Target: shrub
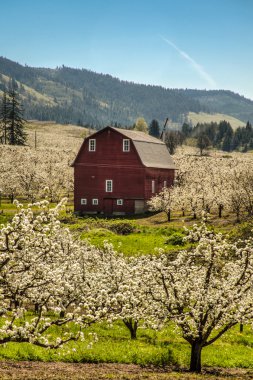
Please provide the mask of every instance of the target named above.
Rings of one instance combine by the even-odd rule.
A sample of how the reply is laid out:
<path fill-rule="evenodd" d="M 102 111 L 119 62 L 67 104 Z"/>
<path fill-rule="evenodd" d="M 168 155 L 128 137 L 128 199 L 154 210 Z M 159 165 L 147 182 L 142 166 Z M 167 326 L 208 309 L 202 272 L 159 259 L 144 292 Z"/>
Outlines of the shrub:
<path fill-rule="evenodd" d="M 122 221 L 115 221 L 108 224 L 107 227 L 109 230 L 121 235 L 128 235 L 134 232 L 135 232 L 136 227 L 134 223 Z"/>
<path fill-rule="evenodd" d="M 184 235 L 180 233 L 174 232 L 176 233 L 174 233 L 167 239 L 166 244 L 175 245 L 184 245 L 184 240 L 183 242 Z"/>

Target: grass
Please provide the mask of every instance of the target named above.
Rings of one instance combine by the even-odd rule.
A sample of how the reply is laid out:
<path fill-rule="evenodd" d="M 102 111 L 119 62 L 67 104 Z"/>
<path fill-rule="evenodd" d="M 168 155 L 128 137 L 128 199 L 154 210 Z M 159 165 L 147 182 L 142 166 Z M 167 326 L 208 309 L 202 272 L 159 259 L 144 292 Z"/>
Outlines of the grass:
<path fill-rule="evenodd" d="M 190 357 L 190 346 L 171 325 L 164 329 L 158 332 L 151 330 L 138 329 L 138 339 L 134 341 L 129 338 L 129 334 L 122 322 L 118 321 L 112 327 L 104 323 L 94 325 L 85 331 L 87 340 L 84 342 L 72 342 L 60 349 L 56 350 L 48 350 L 25 343 L 8 343 L 0 347 L 0 360 L 33 361 L 57 362 L 59 361 L 73 363 L 116 363 L 135 364 L 143 366 L 152 365 L 157 367 L 172 366 L 179 368 L 188 368 Z M 202 358 L 203 367 L 243 368 L 253 368 L 253 334 L 250 326 L 245 326 L 243 334 L 239 332 L 239 326 L 235 326 L 214 344 L 203 349 Z M 88 345 L 90 339 L 89 334 L 91 332 L 97 334 L 98 340 L 90 349 Z"/>
<path fill-rule="evenodd" d="M 173 252 L 182 249 L 187 249 L 188 245 L 183 244 L 182 240 L 184 236 L 184 226 L 191 228 L 194 223 L 200 223 L 200 219 L 194 220 L 191 215 L 182 216 L 180 212 L 172 214 L 172 220 L 169 224 L 165 213 L 151 214 L 147 214 L 128 218 L 108 219 L 100 217 L 78 217 L 73 214 L 73 205 L 71 201 L 67 206 L 68 212 L 61 213 L 61 220 L 64 225 L 69 228 L 72 232 L 83 240 L 87 239 L 92 244 L 98 247 L 102 247 L 105 240 L 111 242 L 116 250 L 122 252 L 126 255 L 138 255 L 156 253 L 158 248 L 162 248 L 166 252 Z M 210 219 L 210 224 L 216 232 L 228 233 L 233 240 L 251 234 L 252 225 L 248 222 L 235 225 L 233 216 L 227 215 L 222 218 L 212 215 Z M 4 224 L 11 220 L 16 211 L 16 207 L 7 200 L 2 198 L 0 209 L 0 224 Z M 56 204 L 51 203 L 49 207 L 54 207 Z M 21 203 L 28 204 L 21 199 Z"/>
<path fill-rule="evenodd" d="M 218 113 L 214 114 L 209 114 L 201 112 L 199 113 L 189 112 L 187 116 L 189 121 L 191 121 L 194 126 L 198 123 L 208 123 L 215 122 L 219 123 L 221 121 L 225 120 L 230 123 L 231 127 L 235 129 L 239 127 L 245 127 L 245 123 L 242 121 L 236 118 L 226 114 L 222 114 Z"/>
<path fill-rule="evenodd" d="M 175 228 L 168 226 L 162 226 L 142 225 L 135 221 L 126 219 L 122 220 L 95 218 L 77 218 L 71 220 L 75 223 L 70 223 L 66 220 L 67 224 L 71 230 L 79 235 L 81 239 L 87 240 L 92 244 L 98 247 L 103 247 L 104 241 L 106 240 L 112 243 L 115 249 L 127 255 L 138 255 L 155 253 L 157 248 L 163 248 L 166 252 L 188 247 L 183 242 L 184 232 L 183 228 Z"/>

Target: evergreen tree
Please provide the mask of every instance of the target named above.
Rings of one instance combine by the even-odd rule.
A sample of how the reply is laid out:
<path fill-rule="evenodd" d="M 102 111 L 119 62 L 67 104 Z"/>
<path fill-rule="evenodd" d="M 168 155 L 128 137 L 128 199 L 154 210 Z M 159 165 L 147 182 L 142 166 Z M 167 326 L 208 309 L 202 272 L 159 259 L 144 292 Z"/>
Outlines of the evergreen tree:
<path fill-rule="evenodd" d="M 222 145 L 222 150 L 227 152 L 231 151 L 233 138 L 233 134 L 232 136 L 230 133 L 226 133 L 228 134 L 225 134 Z"/>
<path fill-rule="evenodd" d="M 17 92 L 13 89 L 14 88 L 10 89 L 8 94 L 9 100 L 7 116 L 7 138 L 10 145 L 25 145 L 26 140 L 26 136 L 27 136 L 24 130 L 24 123 L 25 121 L 23 117 L 23 110 L 18 98 Z"/>
<path fill-rule="evenodd" d="M 9 105 L 7 97 L 6 89 L 4 88 L 2 100 L 0 107 L 0 140 L 2 144 L 6 144 L 7 142 L 7 134 L 8 122 L 7 124 L 8 118 L 8 107 Z"/>
<path fill-rule="evenodd" d="M 160 136 L 160 129 L 158 121 L 155 119 L 153 119 L 150 124 L 149 127 L 149 135 L 153 136 L 154 137 L 159 138 Z"/>
<path fill-rule="evenodd" d="M 185 137 L 185 138 L 190 137 L 192 130 L 192 126 L 187 123 L 184 123 L 182 126 L 182 132 Z"/>

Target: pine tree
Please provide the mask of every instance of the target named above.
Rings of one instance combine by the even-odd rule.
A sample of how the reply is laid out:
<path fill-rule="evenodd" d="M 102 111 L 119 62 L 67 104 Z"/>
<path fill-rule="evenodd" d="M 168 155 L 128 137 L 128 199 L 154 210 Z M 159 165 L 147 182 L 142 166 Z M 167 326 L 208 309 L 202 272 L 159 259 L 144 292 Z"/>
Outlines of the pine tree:
<path fill-rule="evenodd" d="M 1 132 L 0 133 L 0 139 L 1 143 L 6 144 L 7 144 L 7 134 L 8 122 L 7 124 L 8 118 L 8 105 L 9 105 L 7 97 L 6 89 L 4 89 L 3 94 L 2 101 L 0 107 L 0 128 Z"/>
<path fill-rule="evenodd" d="M 27 135 L 26 134 L 24 130 L 24 123 L 25 121 L 23 117 L 23 110 L 18 98 L 17 92 L 13 88 L 8 92 L 9 100 L 7 115 L 7 138 L 10 145 L 25 145 Z"/>
<path fill-rule="evenodd" d="M 154 137 L 159 138 L 160 136 L 160 131 L 159 124 L 157 120 L 153 119 L 150 124 L 149 127 L 149 135 L 153 136 Z"/>

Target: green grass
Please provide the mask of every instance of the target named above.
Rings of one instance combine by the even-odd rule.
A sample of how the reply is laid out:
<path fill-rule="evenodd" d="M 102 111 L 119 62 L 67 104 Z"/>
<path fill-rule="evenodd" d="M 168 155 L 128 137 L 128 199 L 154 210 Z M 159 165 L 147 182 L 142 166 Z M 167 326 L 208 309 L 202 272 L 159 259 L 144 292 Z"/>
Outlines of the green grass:
<path fill-rule="evenodd" d="M 74 232 L 78 233 L 81 239 L 87 239 L 92 244 L 98 247 L 103 247 L 104 241 L 106 240 L 112 243 L 116 250 L 122 252 L 126 255 L 138 255 L 155 253 L 157 248 L 163 248 L 166 252 L 181 249 L 187 246 L 181 243 L 184 236 L 182 228 L 173 228 L 169 226 L 147 226 L 138 224 L 137 221 L 127 220 L 113 220 L 85 218 L 78 218 L 78 223 L 68 224 L 69 228 Z"/>
<path fill-rule="evenodd" d="M 134 341 L 129 338 L 129 333 L 120 320 L 111 327 L 104 323 L 94 325 L 85 331 L 86 341 L 82 342 L 72 342 L 57 350 L 48 350 L 25 343 L 8 343 L 0 347 L 0 360 L 53 361 L 99 363 L 105 362 L 110 363 L 130 363 L 142 365 L 152 365 L 156 366 L 175 365 L 181 367 L 188 367 L 190 358 L 190 346 L 179 334 L 172 325 L 158 332 L 151 330 L 138 329 L 138 339 Z M 202 354 L 202 363 L 204 367 L 245 368 L 253 368 L 253 333 L 250 327 L 246 326 L 243 333 L 239 333 L 239 326 L 236 326 L 211 346 L 204 348 Z M 89 333 L 97 333 L 98 340 L 90 349 L 88 345 L 90 340 Z"/>

